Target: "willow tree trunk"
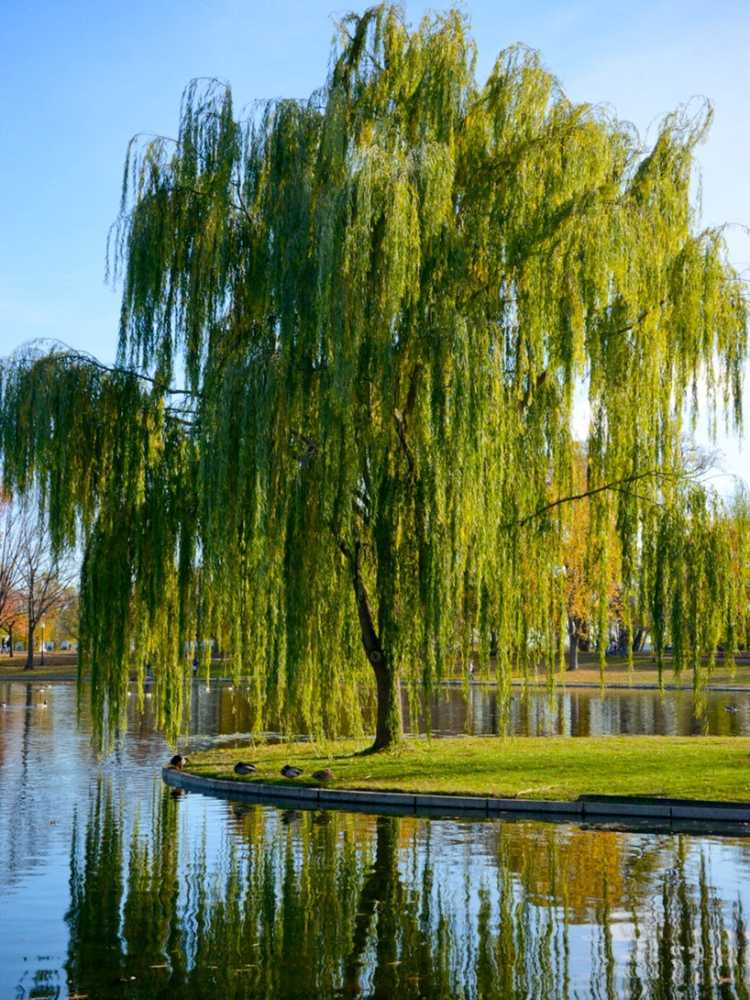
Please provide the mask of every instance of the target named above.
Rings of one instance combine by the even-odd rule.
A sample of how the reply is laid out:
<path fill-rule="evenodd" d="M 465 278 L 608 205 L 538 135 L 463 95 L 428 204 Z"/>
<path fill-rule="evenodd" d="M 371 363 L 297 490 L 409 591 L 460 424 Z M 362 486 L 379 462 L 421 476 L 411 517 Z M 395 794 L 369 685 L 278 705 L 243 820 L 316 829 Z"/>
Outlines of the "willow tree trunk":
<path fill-rule="evenodd" d="M 402 736 L 402 720 L 400 682 L 398 671 L 389 661 L 383 649 L 373 622 L 366 591 L 359 572 L 358 553 L 355 549 L 353 564 L 353 583 L 364 650 L 373 669 L 376 683 L 376 728 L 374 741 L 369 752 L 374 752 L 390 748 L 398 743 Z"/>
<path fill-rule="evenodd" d="M 576 621 L 572 616 L 568 616 L 568 631 L 569 639 L 568 658 L 567 671 L 575 671 L 578 667 L 578 629 Z"/>
<path fill-rule="evenodd" d="M 399 742 L 402 736 L 402 721 L 400 680 L 397 671 L 390 666 L 386 661 L 376 664 L 371 660 L 376 679 L 377 711 L 375 740 L 370 750 L 375 751 L 389 748 Z"/>

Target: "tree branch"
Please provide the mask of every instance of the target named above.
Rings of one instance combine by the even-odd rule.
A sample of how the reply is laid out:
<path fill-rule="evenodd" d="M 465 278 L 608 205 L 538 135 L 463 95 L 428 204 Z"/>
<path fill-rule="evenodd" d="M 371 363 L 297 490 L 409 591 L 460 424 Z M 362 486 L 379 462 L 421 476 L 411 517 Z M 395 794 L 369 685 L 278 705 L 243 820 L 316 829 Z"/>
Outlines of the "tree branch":
<path fill-rule="evenodd" d="M 580 500 L 596 495 L 608 490 L 626 492 L 621 488 L 629 484 L 649 478 L 674 479 L 691 477 L 687 474 L 681 475 L 680 474 L 651 470 L 643 473 L 636 474 L 589 489 L 576 494 L 566 495 L 542 506 L 519 520 L 506 523 L 502 528 L 522 527 L 551 510 L 563 504 Z"/>
<path fill-rule="evenodd" d="M 548 369 L 544 369 L 533 381 L 530 380 L 523 397 L 519 401 L 519 412 L 523 415 L 528 408 L 534 396 L 543 386 L 548 376 Z"/>
<path fill-rule="evenodd" d="M 50 359 L 58 360 L 63 359 L 87 364 L 98 370 L 112 374 L 118 374 L 142 380 L 160 388 L 167 395 L 181 395 L 193 398 L 200 398 L 200 394 L 188 389 L 171 388 L 161 386 L 158 379 L 136 370 L 116 365 L 112 366 L 107 365 L 92 355 L 75 350 L 68 345 L 61 341 L 43 339 L 30 342 L 26 347 L 31 347 L 37 344 L 48 344 L 65 349 L 59 352 L 45 355 L 37 360 L 43 361 Z"/>
<path fill-rule="evenodd" d="M 415 472 L 415 465 L 414 458 L 406 437 L 407 427 L 407 419 L 413 411 L 416 402 L 418 382 L 423 366 L 418 362 L 413 369 L 409 381 L 409 386 L 403 411 L 398 408 L 394 409 L 394 418 L 400 443 L 405 454 L 409 468 L 410 475 L 413 476 Z"/>
<path fill-rule="evenodd" d="M 406 457 L 410 475 L 414 476 L 415 467 L 414 460 L 406 438 L 405 421 L 403 414 L 397 408 L 394 412 L 394 418 L 398 437 L 403 450 Z"/>
<path fill-rule="evenodd" d="M 641 323 L 649 315 L 655 311 L 663 308 L 667 301 L 663 298 L 659 303 L 643 310 L 636 318 L 625 325 L 609 332 L 609 336 L 618 336 L 629 332 Z"/>

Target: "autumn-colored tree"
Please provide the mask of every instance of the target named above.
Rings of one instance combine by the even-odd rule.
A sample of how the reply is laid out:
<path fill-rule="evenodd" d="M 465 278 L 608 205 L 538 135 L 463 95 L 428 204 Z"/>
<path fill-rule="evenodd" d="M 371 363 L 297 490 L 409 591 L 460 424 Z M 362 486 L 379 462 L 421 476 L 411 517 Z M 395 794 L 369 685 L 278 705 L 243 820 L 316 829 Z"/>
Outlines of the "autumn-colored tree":
<path fill-rule="evenodd" d="M 600 614 L 600 608 L 604 602 L 610 609 L 618 593 L 619 567 L 616 528 L 613 520 L 606 532 L 594 532 L 592 522 L 592 499 L 587 496 L 587 460 L 582 447 L 575 456 L 572 468 L 572 487 L 575 494 L 583 496 L 581 500 L 565 505 L 561 512 L 561 553 L 563 576 L 565 615 L 568 643 L 567 670 L 577 670 L 579 650 L 590 650 L 595 637 L 597 645 L 607 645 L 609 620 Z"/>

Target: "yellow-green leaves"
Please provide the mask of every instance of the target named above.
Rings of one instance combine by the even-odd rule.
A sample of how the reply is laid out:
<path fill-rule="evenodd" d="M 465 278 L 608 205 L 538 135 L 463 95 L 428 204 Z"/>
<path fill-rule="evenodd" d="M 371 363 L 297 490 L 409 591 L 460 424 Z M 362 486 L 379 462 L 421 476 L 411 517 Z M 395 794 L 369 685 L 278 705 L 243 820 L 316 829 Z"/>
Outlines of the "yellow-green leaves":
<path fill-rule="evenodd" d="M 619 571 L 623 615 L 646 614 L 658 640 L 697 668 L 718 642 L 734 644 L 748 614 L 729 571 L 742 531 L 684 475 L 684 403 L 698 383 L 738 421 L 747 329 L 745 289 L 728 263 L 720 231 L 698 231 L 689 194 L 694 145 L 706 126 L 706 114 L 666 118 L 652 150 L 643 151 L 633 130 L 592 104 L 572 104 L 535 53 L 517 46 L 502 53 L 484 86 L 474 78 L 474 44 L 461 14 L 432 15 L 411 30 L 394 5 L 344 19 L 328 80 L 308 101 L 272 101 L 238 120 L 226 85 L 192 83 L 184 95 L 177 143 L 158 138 L 131 146 L 113 249 L 124 280 L 120 360 L 154 380 L 99 369 L 66 353 L 20 360 L 3 374 L 2 451 L 6 487 L 25 493 L 38 483 L 58 543 L 70 543 L 80 528 L 86 546 L 84 644 L 111 699 L 119 705 L 127 669 L 153 665 L 163 720 L 174 732 L 180 719 L 180 677 L 189 674 L 193 639 L 215 639 L 236 673 L 251 676 L 258 724 L 330 733 L 361 726 L 357 689 L 369 676 L 352 589 L 354 549 L 380 641 L 396 674 L 428 687 L 472 650 L 497 650 L 498 676 L 506 691 L 512 669 L 559 658 L 569 506 L 576 456 L 584 455 L 590 543 L 581 557 L 592 629 L 603 650 L 614 567 Z M 585 390 L 593 417 L 581 452 L 572 432 L 574 398 Z M 168 393 L 169 380 L 185 371 L 188 395 Z"/>

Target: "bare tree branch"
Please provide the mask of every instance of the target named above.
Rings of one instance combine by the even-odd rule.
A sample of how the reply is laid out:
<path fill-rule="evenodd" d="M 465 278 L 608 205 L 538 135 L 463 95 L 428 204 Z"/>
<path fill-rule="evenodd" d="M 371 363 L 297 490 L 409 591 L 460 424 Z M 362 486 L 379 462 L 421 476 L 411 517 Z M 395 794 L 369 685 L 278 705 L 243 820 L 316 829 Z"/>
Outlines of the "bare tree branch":
<path fill-rule="evenodd" d="M 54 553 L 47 528 L 41 516 L 32 514 L 25 508 L 20 512 L 17 525 L 20 546 L 18 579 L 20 592 L 23 596 L 27 631 L 27 670 L 33 666 L 33 648 L 36 629 L 46 615 L 53 614 L 62 608 L 77 575 L 74 566 L 63 557 Z"/>
<path fill-rule="evenodd" d="M 691 479 L 691 473 L 664 472 L 656 470 L 650 470 L 645 472 L 631 475 L 581 492 L 560 497 L 540 507 L 536 510 L 520 519 L 503 525 L 504 528 L 523 527 L 533 520 L 539 517 L 563 504 L 580 500 L 608 491 L 626 492 L 623 488 L 630 484 L 646 479 L 653 478 L 666 480 L 685 479 Z"/>

